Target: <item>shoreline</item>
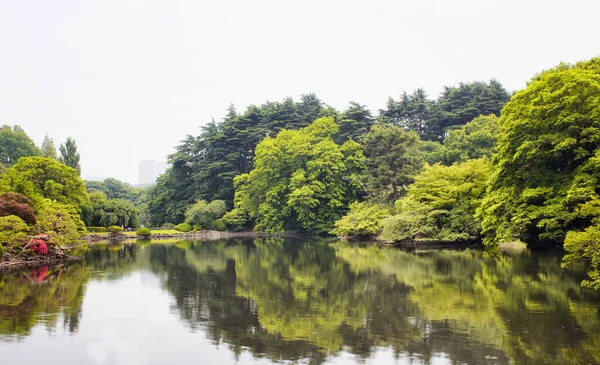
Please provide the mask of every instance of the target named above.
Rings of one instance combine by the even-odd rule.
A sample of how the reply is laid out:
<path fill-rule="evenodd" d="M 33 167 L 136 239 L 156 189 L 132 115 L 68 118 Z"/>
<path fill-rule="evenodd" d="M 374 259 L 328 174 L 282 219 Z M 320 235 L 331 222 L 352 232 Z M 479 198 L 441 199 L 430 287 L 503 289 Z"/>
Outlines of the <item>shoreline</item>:
<path fill-rule="evenodd" d="M 47 265 L 53 265 L 82 260 L 82 258 L 77 256 L 72 256 L 64 254 L 43 255 L 39 255 L 24 257 L 20 257 L 4 254 L 0 261 L 0 272 L 5 272 L 28 267 L 37 267 Z"/>
<path fill-rule="evenodd" d="M 81 238 L 89 243 L 93 242 L 109 240 L 116 241 L 131 239 L 149 239 L 154 240 L 180 238 L 183 239 L 216 239 L 225 238 L 248 237 L 303 237 L 305 236 L 295 231 L 276 233 L 269 233 L 249 231 L 239 232 L 216 231 L 212 230 L 204 230 L 206 231 L 166 234 L 153 234 L 149 236 L 128 235 L 120 233 L 116 234 L 103 235 L 91 233 Z"/>

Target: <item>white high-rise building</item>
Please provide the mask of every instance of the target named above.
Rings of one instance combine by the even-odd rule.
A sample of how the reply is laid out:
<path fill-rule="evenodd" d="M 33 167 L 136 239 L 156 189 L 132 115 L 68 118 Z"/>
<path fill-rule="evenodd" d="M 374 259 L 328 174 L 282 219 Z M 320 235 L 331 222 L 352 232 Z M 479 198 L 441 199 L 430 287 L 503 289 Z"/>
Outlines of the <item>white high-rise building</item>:
<path fill-rule="evenodd" d="M 169 166 L 167 162 L 162 161 L 148 160 L 144 160 L 139 162 L 138 169 L 138 184 L 146 186 L 151 185 L 155 183 L 157 178 L 166 171 Z"/>

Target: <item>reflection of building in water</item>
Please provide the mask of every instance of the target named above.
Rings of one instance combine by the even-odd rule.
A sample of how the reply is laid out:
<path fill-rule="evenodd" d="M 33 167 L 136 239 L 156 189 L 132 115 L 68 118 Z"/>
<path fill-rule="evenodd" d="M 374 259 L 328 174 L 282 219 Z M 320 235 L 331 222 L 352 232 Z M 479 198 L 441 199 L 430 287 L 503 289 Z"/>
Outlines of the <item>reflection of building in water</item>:
<path fill-rule="evenodd" d="M 157 178 L 166 171 L 169 166 L 168 162 L 162 161 L 148 160 L 144 160 L 139 162 L 138 169 L 138 185 L 144 186 L 148 186 L 154 184 Z"/>

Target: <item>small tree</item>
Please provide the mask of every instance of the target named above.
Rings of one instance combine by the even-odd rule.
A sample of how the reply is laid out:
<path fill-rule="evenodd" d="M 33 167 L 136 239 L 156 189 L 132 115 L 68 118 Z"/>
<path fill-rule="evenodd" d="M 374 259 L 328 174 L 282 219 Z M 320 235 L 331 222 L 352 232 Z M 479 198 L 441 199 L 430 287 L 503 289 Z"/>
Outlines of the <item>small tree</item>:
<path fill-rule="evenodd" d="M 189 224 L 193 226 L 199 226 L 202 228 L 212 228 L 212 222 L 218 218 L 221 218 L 225 213 L 227 211 L 225 202 L 221 200 L 215 200 L 209 203 L 204 200 L 200 200 L 195 204 L 188 208 L 185 213 L 186 221 Z"/>
<path fill-rule="evenodd" d="M 64 164 L 73 168 L 77 171 L 78 175 L 81 175 L 80 155 L 77 151 L 77 146 L 75 140 L 70 137 L 68 137 L 65 143 L 60 145 L 59 149 L 61 156 L 59 157 L 59 161 Z"/>

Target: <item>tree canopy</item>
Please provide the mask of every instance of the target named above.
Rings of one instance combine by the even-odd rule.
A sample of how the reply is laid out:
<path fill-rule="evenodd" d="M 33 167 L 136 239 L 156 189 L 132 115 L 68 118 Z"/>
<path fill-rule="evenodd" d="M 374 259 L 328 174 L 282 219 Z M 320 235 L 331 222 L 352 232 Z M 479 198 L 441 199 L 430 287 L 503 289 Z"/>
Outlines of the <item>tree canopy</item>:
<path fill-rule="evenodd" d="M 364 139 L 364 151 L 367 169 L 366 178 L 367 190 L 371 196 L 377 200 L 378 195 L 384 202 L 395 201 L 400 197 L 406 187 L 412 182 L 415 175 L 422 169 L 423 161 L 419 148 L 419 138 L 416 132 L 406 130 L 398 126 L 374 125 Z"/>
<path fill-rule="evenodd" d="M 8 169 L 5 174 L 0 177 L 0 192 L 13 192 L 20 193 L 28 197 L 34 204 L 35 210 L 38 210 L 46 198 L 60 203 L 73 205 L 79 209 L 88 203 L 89 199 L 85 187 L 76 170 L 52 159 L 37 156 L 35 157 L 24 157 L 19 160 L 17 164 Z"/>
<path fill-rule="evenodd" d="M 65 143 L 60 145 L 59 150 L 60 152 L 59 161 L 64 164 L 75 169 L 79 175 L 81 174 L 80 155 L 77 151 L 77 146 L 75 140 L 68 136 Z"/>
<path fill-rule="evenodd" d="M 525 89 L 517 92 L 503 110 L 499 121 L 500 133 L 494 165 L 494 173 L 481 209 L 479 213 L 487 244 L 520 239 L 531 244 L 542 244 L 561 245 L 568 230 L 582 230 L 594 223 L 600 215 L 600 210 L 594 207 L 600 206 L 598 164 L 600 154 L 600 58 L 572 66 L 563 64 L 554 69 L 543 72 L 534 78 Z"/>
<path fill-rule="evenodd" d="M 23 130 L 20 126 L 16 125 L 12 127 L 4 124 L 0 129 L 0 162 L 8 167 L 14 165 L 20 157 L 31 156 L 36 156 L 40 154 L 40 152 L 33 141 Z"/>
<path fill-rule="evenodd" d="M 254 161 L 254 169 L 247 174 L 242 174 L 235 178 L 236 192 L 236 206 L 249 214 L 256 222 L 255 229 L 263 231 L 281 231 L 285 229 L 300 229 L 316 233 L 329 231 L 335 221 L 345 213 L 349 203 L 357 199 L 361 193 L 360 174 L 364 158 L 359 144 L 350 140 L 339 146 L 332 140 L 332 136 L 339 131 L 332 117 L 324 117 L 315 120 L 310 126 L 299 130 L 283 130 L 274 137 L 268 137 L 258 144 Z"/>

